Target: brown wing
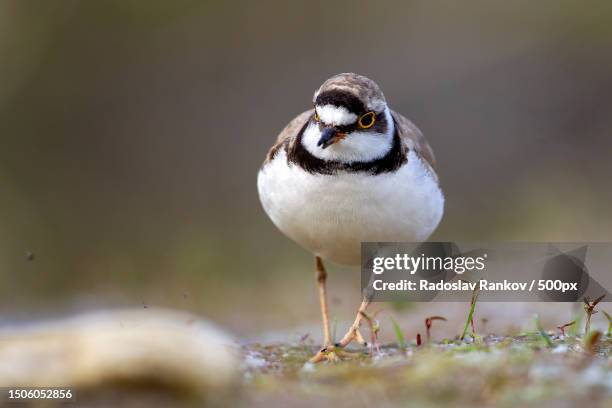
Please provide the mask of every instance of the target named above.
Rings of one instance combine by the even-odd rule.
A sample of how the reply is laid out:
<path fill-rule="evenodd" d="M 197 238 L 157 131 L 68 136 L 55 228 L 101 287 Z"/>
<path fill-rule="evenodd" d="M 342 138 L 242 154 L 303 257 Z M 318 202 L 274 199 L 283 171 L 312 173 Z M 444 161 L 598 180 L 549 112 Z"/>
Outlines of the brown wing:
<path fill-rule="evenodd" d="M 294 140 L 300 130 L 313 114 L 313 108 L 300 114 L 290 121 L 278 136 L 276 141 L 269 151 L 264 162 L 264 165 L 271 161 L 279 150 L 280 149 L 289 144 Z"/>
<path fill-rule="evenodd" d="M 433 151 L 425 138 L 419 129 L 409 120 L 402 115 L 394 111 L 391 111 L 392 116 L 396 124 L 400 137 L 404 143 L 409 149 L 414 151 L 430 165 L 433 170 L 436 165 L 435 157 Z"/>

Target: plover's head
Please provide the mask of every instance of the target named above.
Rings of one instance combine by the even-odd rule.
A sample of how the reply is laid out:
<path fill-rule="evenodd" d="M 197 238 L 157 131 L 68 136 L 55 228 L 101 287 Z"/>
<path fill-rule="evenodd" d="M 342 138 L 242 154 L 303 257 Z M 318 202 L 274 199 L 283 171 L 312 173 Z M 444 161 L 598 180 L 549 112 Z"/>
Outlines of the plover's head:
<path fill-rule="evenodd" d="M 314 112 L 304 132 L 302 143 L 307 150 L 315 156 L 325 160 L 335 160 L 345 162 L 352 162 L 371 161 L 382 157 L 392 148 L 394 128 L 393 121 L 382 92 L 375 82 L 363 76 L 351 73 L 344 73 L 335 76 L 324 82 L 314 95 Z"/>

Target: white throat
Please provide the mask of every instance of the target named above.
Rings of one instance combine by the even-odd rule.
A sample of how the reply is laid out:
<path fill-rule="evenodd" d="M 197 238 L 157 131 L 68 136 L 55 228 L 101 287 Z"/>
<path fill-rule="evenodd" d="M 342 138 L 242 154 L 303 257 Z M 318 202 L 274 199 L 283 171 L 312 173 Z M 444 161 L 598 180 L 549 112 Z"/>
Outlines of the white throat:
<path fill-rule="evenodd" d="M 385 156 L 392 149 L 394 130 L 394 124 L 388 107 L 385 107 L 385 115 L 388 126 L 386 134 L 367 131 L 355 131 L 348 134 L 347 137 L 323 149 L 316 145 L 321 137 L 321 132 L 317 123 L 310 123 L 304 132 L 302 139 L 302 145 L 314 156 L 321 159 L 331 161 L 339 161 L 344 163 L 361 162 L 367 162 L 378 159 Z M 317 112 L 321 120 L 325 123 L 330 123 L 333 115 L 333 120 L 350 120 L 346 115 L 336 115 L 341 110 L 330 111 L 324 111 L 318 107 Z M 357 116 L 346 111 L 350 115 L 355 116 L 354 122 Z M 334 123 L 339 126 L 342 123 Z M 325 113 L 327 117 L 323 116 Z"/>

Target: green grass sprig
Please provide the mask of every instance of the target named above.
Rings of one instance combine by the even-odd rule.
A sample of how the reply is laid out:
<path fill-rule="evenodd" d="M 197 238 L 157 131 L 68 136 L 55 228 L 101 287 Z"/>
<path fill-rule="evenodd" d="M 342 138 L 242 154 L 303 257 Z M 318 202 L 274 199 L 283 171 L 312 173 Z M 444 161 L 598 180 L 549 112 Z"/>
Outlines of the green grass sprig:
<path fill-rule="evenodd" d="M 553 347 L 553 343 L 550 337 L 546 332 L 543 327 L 540 320 L 539 315 L 535 314 L 534 317 L 534 322 L 537 330 L 540 335 L 548 347 Z"/>
<path fill-rule="evenodd" d="M 477 286 L 473 291 L 470 305 L 470 309 L 467 318 L 462 334 L 460 338 L 461 340 L 465 340 L 464 339 L 470 326 L 472 327 L 472 335 L 475 339 L 475 330 L 473 322 L 473 318 L 479 292 L 479 287 Z"/>
<path fill-rule="evenodd" d="M 397 322 L 392 316 L 391 319 L 394 330 L 398 345 L 401 349 L 406 349 L 406 344 L 404 336 L 401 328 Z"/>

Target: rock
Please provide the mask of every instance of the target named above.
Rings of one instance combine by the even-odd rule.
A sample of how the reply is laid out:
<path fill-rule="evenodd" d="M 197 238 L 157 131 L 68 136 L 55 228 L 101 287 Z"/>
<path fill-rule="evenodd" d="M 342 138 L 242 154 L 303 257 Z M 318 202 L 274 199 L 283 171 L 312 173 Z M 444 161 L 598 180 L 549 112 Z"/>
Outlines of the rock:
<path fill-rule="evenodd" d="M 232 339 L 222 331 L 203 319 L 191 314 L 163 309 L 150 308 L 107 311 L 88 313 L 69 318 L 39 322 L 0 329 L 0 387 L 57 387 L 66 386 L 90 389 L 116 384 L 124 384 L 186 390 L 194 394 L 217 394 L 221 391 L 231 389 L 239 377 L 239 365 L 237 352 Z"/>

